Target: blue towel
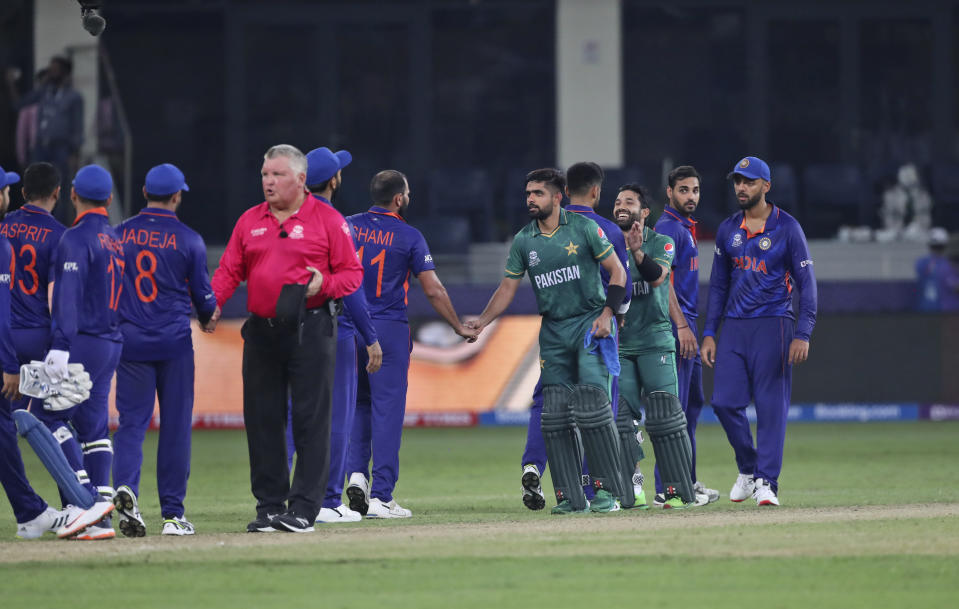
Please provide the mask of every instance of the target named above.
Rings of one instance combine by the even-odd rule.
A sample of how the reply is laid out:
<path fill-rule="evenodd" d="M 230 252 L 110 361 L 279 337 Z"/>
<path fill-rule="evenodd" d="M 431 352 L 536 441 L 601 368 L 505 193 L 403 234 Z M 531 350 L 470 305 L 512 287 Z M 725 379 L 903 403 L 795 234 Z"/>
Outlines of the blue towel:
<path fill-rule="evenodd" d="M 584 340 L 584 348 L 590 354 L 598 353 L 604 362 L 611 375 L 617 377 L 621 374 L 621 369 L 616 340 L 613 334 L 603 338 L 595 338 L 593 330 L 591 328 L 587 333 Z"/>

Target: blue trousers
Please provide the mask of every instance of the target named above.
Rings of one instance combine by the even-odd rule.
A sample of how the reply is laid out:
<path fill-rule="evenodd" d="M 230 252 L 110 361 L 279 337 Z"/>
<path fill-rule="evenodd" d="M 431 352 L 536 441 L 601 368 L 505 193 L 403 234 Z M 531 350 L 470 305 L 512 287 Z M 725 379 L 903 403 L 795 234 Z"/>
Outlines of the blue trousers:
<path fill-rule="evenodd" d="M 47 504 L 34 490 L 26 478 L 23 461 L 17 442 L 16 427 L 11 415 L 14 409 L 27 409 L 33 398 L 25 397 L 13 403 L 0 396 L 0 481 L 8 498 L 18 523 L 30 521 L 46 509 Z M 32 360 L 42 360 L 49 348 L 50 332 L 48 328 L 29 329 L 11 329 L 11 335 L 20 363 L 27 363 Z M 38 407 L 42 409 L 42 400 L 36 400 Z"/>
<path fill-rule="evenodd" d="M 356 405 L 357 383 L 357 340 L 355 332 L 340 325 L 338 336 L 333 388 L 330 442 L 330 458 L 329 477 L 322 506 L 326 508 L 334 508 L 343 504 L 342 497 L 344 482 L 348 473 L 346 469 L 346 456 Z M 292 463 L 295 452 L 292 434 L 292 424 L 288 422 L 287 431 L 288 464 L 292 472 Z"/>
<path fill-rule="evenodd" d="M 783 316 L 751 319 L 725 319 L 717 347 L 714 390 L 712 405 L 734 451 L 739 472 L 768 480 L 774 491 L 778 492 L 778 478 L 781 473 L 786 429 L 791 392 L 791 366 L 788 362 L 788 350 L 793 337 L 794 321 Z M 749 424 L 745 411 L 751 400 L 755 404 L 757 421 L 756 442 L 754 446 Z"/>
<path fill-rule="evenodd" d="M 18 523 L 28 522 L 41 514 L 47 507 L 46 502 L 36 493 L 27 480 L 21 455 L 17 442 L 17 435 L 10 402 L 4 398 L 0 398 L 0 481 L 7 496 Z"/>
<path fill-rule="evenodd" d="M 159 402 L 160 425 L 157 454 L 157 486 L 163 518 L 180 517 L 184 515 L 184 501 L 190 472 L 192 419 L 194 400 L 194 354 L 192 349 L 177 358 L 159 361 L 139 361 L 121 360 L 117 371 L 116 406 L 119 416 L 119 425 L 114 435 L 113 481 L 115 486 L 128 485 L 138 497 L 143 454 L 143 442 L 153 414 L 155 401 Z"/>
<path fill-rule="evenodd" d="M 113 453 L 109 438 L 108 419 L 108 402 L 112 379 L 118 364 L 122 345 L 118 342 L 79 333 L 70 346 L 70 362 L 81 362 L 90 375 L 93 386 L 88 400 L 63 411 L 49 411 L 34 405 L 31 411 L 58 437 L 68 461 L 81 474 L 80 478 L 93 493 L 111 490 L 111 469 Z M 70 430 L 71 424 L 75 434 L 68 434 L 63 429 Z"/>
<path fill-rule="evenodd" d="M 541 428 L 541 420 L 543 405 L 542 386 L 540 378 L 535 386 L 533 394 L 533 403 L 530 409 L 530 417 L 527 430 L 527 438 L 522 458 L 521 465 L 534 464 L 537 468 L 541 476 L 545 473 L 547 461 L 546 450 Z M 618 411 L 618 377 L 612 377 L 611 388 L 611 398 L 614 421 Z M 583 486 L 584 492 L 588 500 L 592 500 L 595 495 L 595 491 L 590 483 Z M 583 472 L 584 476 L 589 474 L 587 465 L 584 461 Z"/>
<path fill-rule="evenodd" d="M 412 344 L 408 322 L 374 319 L 373 323 L 383 352 L 383 363 L 381 369 L 371 376 L 365 370 L 368 360 L 365 350 L 359 350 L 357 360 L 358 380 L 356 410 L 350 435 L 345 473 L 361 472 L 367 475 L 372 457 L 371 497 L 387 502 L 392 500 L 392 494 L 399 477 L 399 456 L 408 385 L 408 374 Z"/>

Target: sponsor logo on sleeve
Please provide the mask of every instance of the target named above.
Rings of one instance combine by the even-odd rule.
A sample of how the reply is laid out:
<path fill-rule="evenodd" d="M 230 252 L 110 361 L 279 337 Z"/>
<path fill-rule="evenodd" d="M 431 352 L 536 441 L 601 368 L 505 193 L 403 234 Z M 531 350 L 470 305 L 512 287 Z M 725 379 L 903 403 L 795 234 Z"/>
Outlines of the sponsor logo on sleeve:
<path fill-rule="evenodd" d="M 346 222 L 342 222 L 341 228 L 343 232 L 350 236 L 351 236 L 351 233 L 349 228 Z"/>
<path fill-rule="evenodd" d="M 2 274 L 0 274 L 0 284 L 9 284 L 11 279 L 11 278 L 10 274 L 6 273 Z"/>
<path fill-rule="evenodd" d="M 426 254 L 424 257 L 424 263 L 433 263 L 433 258 L 431 254 Z"/>
<path fill-rule="evenodd" d="M 812 266 L 814 262 L 810 259 L 805 259 L 807 260 L 802 260 L 800 263 L 801 268 L 805 268 L 807 266 Z"/>
<path fill-rule="evenodd" d="M 673 244 L 668 242 L 664 244 L 664 251 L 668 253 L 669 253 L 673 252 L 674 248 Z"/>
<path fill-rule="evenodd" d="M 602 228 L 601 227 L 597 227 L 597 232 L 599 237 L 604 239 L 607 237 L 606 236 Z"/>
<path fill-rule="evenodd" d="M 72 272 L 76 272 L 79 270 L 77 262 L 65 261 L 63 267 L 64 271 Z"/>

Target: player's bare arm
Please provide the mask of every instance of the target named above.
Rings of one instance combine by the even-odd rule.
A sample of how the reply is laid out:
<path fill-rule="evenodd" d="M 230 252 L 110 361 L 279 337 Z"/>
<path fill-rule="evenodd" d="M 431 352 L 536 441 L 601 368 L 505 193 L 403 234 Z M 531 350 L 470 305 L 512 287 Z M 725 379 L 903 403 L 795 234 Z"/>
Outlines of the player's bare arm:
<path fill-rule="evenodd" d="M 604 259 L 601 263 L 602 266 L 610 275 L 609 287 L 618 286 L 625 291 L 626 279 L 626 272 L 618 258 L 614 254 Z M 597 338 L 603 338 L 610 335 L 611 331 L 611 320 L 616 312 L 607 304 L 603 309 L 599 317 L 592 323 L 592 331 Z"/>
<path fill-rule="evenodd" d="M 201 323 L 201 329 L 206 333 L 213 333 L 220 318 L 222 313 L 221 309 L 219 305 L 217 305 L 209 320 L 205 323 Z"/>
<path fill-rule="evenodd" d="M 427 298 L 434 309 L 454 330 L 460 336 L 469 340 L 475 340 L 478 332 L 473 329 L 462 324 L 445 289 L 434 270 L 428 270 L 420 273 L 417 277 Z"/>
<path fill-rule="evenodd" d="M 5 398 L 9 400 L 18 400 L 21 396 L 19 392 L 19 374 L 11 374 L 4 372 L 3 375 L 3 382 L 2 389 L 0 391 Z"/>
<path fill-rule="evenodd" d="M 467 326 L 475 330 L 477 335 L 490 323 L 503 313 L 513 300 L 518 289 L 521 279 L 519 278 L 504 277 L 481 314 L 477 319 L 466 322 Z"/>
<path fill-rule="evenodd" d="M 693 359 L 698 349 L 698 346 L 695 334 L 688 324 L 687 320 L 683 314 L 678 302 L 673 285 L 670 283 L 668 287 L 669 293 L 668 302 L 669 310 L 669 314 L 677 329 L 677 336 L 679 343 L 680 356 L 687 359 Z"/>

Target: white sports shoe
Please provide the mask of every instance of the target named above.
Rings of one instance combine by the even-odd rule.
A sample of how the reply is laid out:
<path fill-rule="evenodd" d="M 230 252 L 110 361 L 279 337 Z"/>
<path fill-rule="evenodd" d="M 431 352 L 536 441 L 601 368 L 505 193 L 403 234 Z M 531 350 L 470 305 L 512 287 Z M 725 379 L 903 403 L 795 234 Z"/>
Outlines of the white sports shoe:
<path fill-rule="evenodd" d="M 111 526 L 106 526 L 102 524 L 98 524 L 86 528 L 86 529 L 73 537 L 73 539 L 83 541 L 90 541 L 110 539 L 114 538 L 116 535 L 114 528 Z"/>
<path fill-rule="evenodd" d="M 773 491 L 769 482 L 758 477 L 755 482 L 755 490 L 753 496 L 755 499 L 758 506 L 779 506 L 780 504 L 775 491 Z"/>
<path fill-rule="evenodd" d="M 328 508 L 322 507 L 315 520 L 316 523 L 336 523 L 357 522 L 362 520 L 362 515 L 358 512 L 352 510 L 342 504 L 333 508 Z"/>
<path fill-rule="evenodd" d="M 741 502 L 752 496 L 756 487 L 756 482 L 752 475 L 740 473 L 730 492 L 730 500 L 734 502 Z"/>
<path fill-rule="evenodd" d="M 694 489 L 695 493 L 699 494 L 703 494 L 707 495 L 708 503 L 719 501 L 720 495 L 719 490 L 707 488 L 701 482 L 697 481 L 694 484 Z M 698 498 L 697 503 L 698 505 Z"/>
<path fill-rule="evenodd" d="M 195 535 L 195 527 L 184 517 L 173 517 L 164 520 L 161 534 L 164 535 L 178 536 Z"/>
<path fill-rule="evenodd" d="M 66 510 L 60 511 L 48 506 L 47 509 L 35 518 L 25 523 L 18 523 L 16 536 L 23 539 L 35 539 L 40 537 L 46 532 L 55 532 L 68 520 L 68 514 Z"/>
<path fill-rule="evenodd" d="M 521 479 L 522 493 L 522 500 L 525 506 L 531 510 L 542 510 L 545 506 L 545 497 L 541 487 L 541 481 L 539 471 L 536 465 L 532 464 L 527 464 L 523 466 L 523 471 Z"/>
<path fill-rule="evenodd" d="M 366 518 L 408 518 L 412 515 L 411 511 L 398 505 L 395 500 L 385 503 L 377 498 L 370 499 L 369 507 Z"/>
<path fill-rule="evenodd" d="M 98 523 L 108 516 L 114 509 L 114 504 L 109 500 L 102 500 L 96 502 L 92 507 L 86 510 L 76 506 L 70 505 L 64 510 L 67 516 L 65 521 L 57 531 L 58 538 L 63 539 L 73 537 L 87 528 Z"/>
<path fill-rule="evenodd" d="M 142 537 L 146 535 L 146 525 L 139 510 L 136 496 L 132 489 L 126 485 L 122 485 L 116 489 L 113 500 L 118 518 L 118 527 L 121 533 L 127 537 Z"/>
<path fill-rule="evenodd" d="M 349 508 L 353 511 L 357 512 L 362 515 L 366 515 L 370 506 L 370 493 L 369 482 L 364 474 L 360 472 L 354 472 L 350 474 L 348 485 L 345 491 L 349 501 Z"/>

